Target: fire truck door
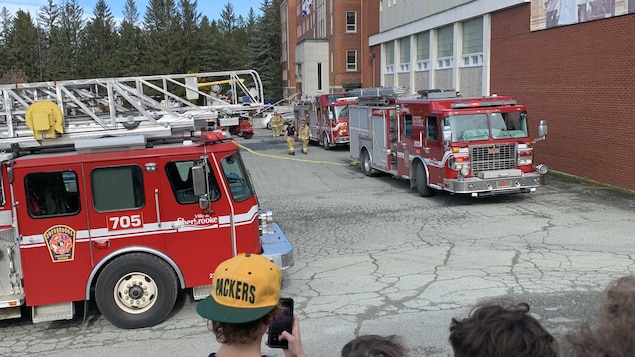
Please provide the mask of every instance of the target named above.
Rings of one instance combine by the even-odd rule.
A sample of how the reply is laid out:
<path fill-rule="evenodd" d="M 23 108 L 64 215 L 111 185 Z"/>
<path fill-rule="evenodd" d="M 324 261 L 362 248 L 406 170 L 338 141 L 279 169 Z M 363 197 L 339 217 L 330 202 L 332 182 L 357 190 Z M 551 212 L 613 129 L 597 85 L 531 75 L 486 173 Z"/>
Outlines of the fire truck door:
<path fill-rule="evenodd" d="M 425 119 L 425 132 L 423 136 L 424 142 L 421 155 L 425 161 L 429 171 L 429 177 L 430 183 L 441 185 L 443 184 L 444 169 L 442 163 L 444 152 L 442 144 L 442 140 L 440 130 L 439 119 L 434 116 L 427 116 Z"/>
<path fill-rule="evenodd" d="M 387 154 L 389 146 L 387 146 L 387 133 L 389 130 L 386 118 L 386 110 L 380 109 L 376 110 L 373 110 L 372 119 L 372 142 L 374 143 L 373 148 L 373 165 L 384 170 L 388 169 L 388 165 Z"/>
<path fill-rule="evenodd" d="M 19 202 L 17 210 L 18 214 L 18 225 L 22 238 L 20 242 L 21 259 L 23 264 L 24 279 L 28 305 L 33 306 L 71 301 L 84 300 L 86 284 L 93 265 L 91 258 L 88 224 L 86 219 L 85 190 L 81 164 L 60 164 L 15 170 L 14 189 Z"/>
<path fill-rule="evenodd" d="M 413 133 L 412 122 L 412 115 L 405 113 L 396 117 L 397 123 L 399 129 L 399 133 L 396 147 L 397 149 L 397 166 L 398 176 L 407 177 L 410 175 L 409 170 L 410 172 L 411 155 L 413 155 L 412 137 Z"/>
<path fill-rule="evenodd" d="M 155 193 L 159 188 L 159 174 L 154 163 L 145 163 L 139 164 L 139 159 L 120 160 L 115 166 L 112 162 L 88 163 L 84 164 L 85 179 L 88 192 L 86 196 L 86 204 L 90 225 L 90 232 L 91 245 L 95 264 L 108 255 L 118 250 L 132 246 L 144 247 L 164 251 L 165 247 L 165 233 L 171 230 L 170 224 L 161 224 Z"/>
<path fill-rule="evenodd" d="M 208 161 L 205 169 L 209 185 L 209 196 L 210 206 L 202 209 L 199 204 L 199 196 L 194 196 L 192 171 L 193 167 L 202 164 L 201 160 L 190 155 L 164 158 L 158 161 L 159 166 L 158 170 L 160 179 L 159 199 L 161 210 L 161 221 L 163 226 L 174 227 L 166 240 L 166 250 L 179 264 L 186 279 L 187 287 L 209 284 L 209 275 L 221 261 L 232 255 L 232 240 L 231 228 L 226 224 L 232 212 L 228 195 L 223 193 L 220 176 L 214 168 L 216 164 L 212 161 Z"/>

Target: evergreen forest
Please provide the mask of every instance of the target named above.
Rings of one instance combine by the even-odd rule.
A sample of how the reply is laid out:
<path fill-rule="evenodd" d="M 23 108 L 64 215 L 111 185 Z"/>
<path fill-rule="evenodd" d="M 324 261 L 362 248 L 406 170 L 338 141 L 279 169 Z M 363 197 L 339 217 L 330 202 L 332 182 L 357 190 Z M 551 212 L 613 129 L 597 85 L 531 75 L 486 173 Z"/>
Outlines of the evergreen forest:
<path fill-rule="evenodd" d="M 66 0 L 60 3 L 50 0 L 34 15 L 20 10 L 13 14 L 4 7 L 0 11 L 0 84 L 69 80 L 75 79 L 194 73 L 254 69 L 260 74 L 266 98 L 282 98 L 281 77 L 280 0 L 262 0 L 259 16 L 251 7 L 246 18 L 236 14 L 229 0 L 224 6 L 219 19 L 210 19 L 198 12 L 196 0 L 149 0 L 142 17 L 134 0 L 126 0 L 121 20 L 116 20 L 105 0 L 98 0 L 91 15 L 85 13 L 77 0 Z"/>

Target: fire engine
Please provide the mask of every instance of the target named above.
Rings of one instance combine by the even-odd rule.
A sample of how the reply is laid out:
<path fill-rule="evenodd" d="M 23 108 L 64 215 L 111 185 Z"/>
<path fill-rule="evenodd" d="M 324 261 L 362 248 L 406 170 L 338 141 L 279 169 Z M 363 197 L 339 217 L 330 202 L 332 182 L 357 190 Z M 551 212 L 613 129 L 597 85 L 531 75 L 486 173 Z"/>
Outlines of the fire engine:
<path fill-rule="evenodd" d="M 359 104 L 350 106 L 350 155 L 353 160 L 358 161 L 362 171 L 369 176 L 381 171 L 410 181 L 410 189 L 416 188 L 420 196 L 430 196 L 440 189 L 455 194 L 469 194 L 475 197 L 518 192 L 532 192 L 543 185 L 547 167 L 542 164 L 534 166 L 533 149 L 535 142 L 546 139 L 547 131 L 546 121 L 541 120 L 538 129 L 539 138 L 534 140 L 529 137 L 526 108 L 509 96 L 489 96 L 474 98 L 458 97 L 455 91 L 431 90 L 421 92 L 422 96 L 416 98 L 396 94 L 389 86 L 367 90 L 367 95 L 358 97 Z"/>
<path fill-rule="evenodd" d="M 251 180 L 236 143 L 220 130 L 206 127 L 209 112 L 229 110 L 225 102 L 218 109 L 186 105 L 179 95 L 189 90 L 207 96 L 197 88 L 197 79 L 214 78 L 214 73 L 116 79 L 108 79 L 22 84 L 0 86 L 3 100 L 0 104 L 0 161 L 0 319 L 18 318 L 30 311 L 33 322 L 73 319 L 77 302 L 84 302 L 84 320 L 87 316 L 89 301 L 93 299 L 104 318 L 120 328 L 150 327 L 163 321 L 172 309 L 180 289 L 191 289 L 195 301 L 211 293 L 211 275 L 220 262 L 239 253 L 263 254 L 284 269 L 293 265 L 293 248 L 269 211 L 261 209 Z M 167 107 L 156 100 L 157 96 L 184 104 L 180 107 Z"/>
<path fill-rule="evenodd" d="M 321 144 L 324 149 L 328 150 L 338 145 L 349 144 L 348 121 L 348 109 L 349 105 L 354 104 L 357 98 L 346 93 L 323 94 L 315 96 L 314 101 L 307 101 L 298 103 L 294 108 L 296 120 L 306 120 L 311 130 L 312 136 L 311 140 Z M 299 127 L 299 123 L 296 123 L 296 127 Z"/>

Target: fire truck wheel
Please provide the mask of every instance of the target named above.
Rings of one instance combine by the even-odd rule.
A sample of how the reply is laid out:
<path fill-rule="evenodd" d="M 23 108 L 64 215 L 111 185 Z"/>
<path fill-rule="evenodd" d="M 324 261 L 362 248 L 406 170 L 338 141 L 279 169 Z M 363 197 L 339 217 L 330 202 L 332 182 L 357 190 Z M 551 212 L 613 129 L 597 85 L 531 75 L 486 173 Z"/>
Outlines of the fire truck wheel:
<path fill-rule="evenodd" d="M 107 264 L 97 279 L 95 290 L 95 297 L 97 306 L 106 319 L 119 328 L 137 328 L 153 326 L 163 321 L 171 311 L 176 301 L 178 289 L 177 278 L 173 269 L 163 260 L 155 256 L 143 253 L 131 253 L 119 257 Z"/>
<path fill-rule="evenodd" d="M 433 192 L 431 188 L 428 186 L 428 182 L 427 178 L 423 164 L 417 164 L 416 173 L 416 185 L 418 193 L 422 197 L 427 197 L 432 196 Z"/>
<path fill-rule="evenodd" d="M 332 148 L 329 146 L 328 137 L 325 131 L 322 136 L 322 145 L 325 150 L 329 150 Z"/>
<path fill-rule="evenodd" d="M 375 174 L 375 170 L 372 167 L 372 165 L 369 154 L 365 149 L 362 153 L 361 168 L 362 172 L 367 176 L 372 176 Z"/>

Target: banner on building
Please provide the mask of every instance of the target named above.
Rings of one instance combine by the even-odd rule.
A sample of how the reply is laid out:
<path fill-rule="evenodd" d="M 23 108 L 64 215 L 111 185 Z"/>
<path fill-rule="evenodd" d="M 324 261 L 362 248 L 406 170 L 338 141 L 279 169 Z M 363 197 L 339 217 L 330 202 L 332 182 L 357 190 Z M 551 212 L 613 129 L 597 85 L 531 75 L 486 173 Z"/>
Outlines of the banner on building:
<path fill-rule="evenodd" d="M 630 13 L 635 13 L 635 0 L 531 0 L 531 31 L 542 30 L 555 27 L 568 25 L 618 16 Z"/>
<path fill-rule="evenodd" d="M 311 10 L 312 10 L 313 2 L 312 0 L 302 0 L 302 17 L 304 17 L 310 14 Z"/>

